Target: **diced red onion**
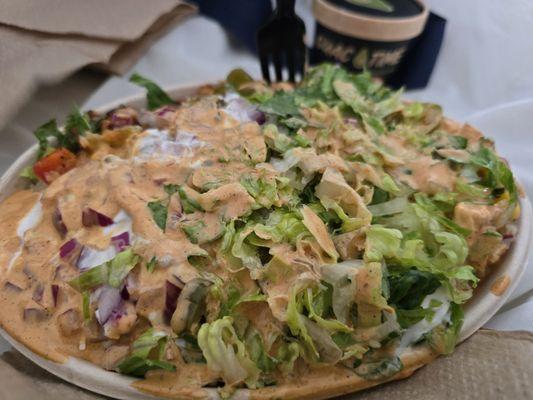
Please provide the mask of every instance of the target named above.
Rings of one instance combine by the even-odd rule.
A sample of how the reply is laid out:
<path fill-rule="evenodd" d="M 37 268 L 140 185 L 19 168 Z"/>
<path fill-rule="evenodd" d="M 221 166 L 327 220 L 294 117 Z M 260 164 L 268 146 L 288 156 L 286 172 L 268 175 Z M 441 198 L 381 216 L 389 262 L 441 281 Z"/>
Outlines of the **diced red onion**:
<path fill-rule="evenodd" d="M 82 212 L 82 224 L 86 227 L 90 227 L 96 225 L 103 227 L 113 224 L 113 219 L 87 206 Z"/>
<path fill-rule="evenodd" d="M 55 284 L 52 284 L 51 287 L 52 296 L 54 304 L 54 306 L 57 306 L 58 302 L 59 290 L 59 285 Z"/>
<path fill-rule="evenodd" d="M 114 309 L 111 314 L 107 322 L 115 322 L 119 319 L 126 314 L 122 308 L 118 308 L 120 309 Z"/>
<path fill-rule="evenodd" d="M 73 254 L 73 252 L 81 247 L 81 244 L 74 238 L 68 241 L 61 246 L 59 254 L 62 259 L 68 258 L 69 256 Z"/>
<path fill-rule="evenodd" d="M 515 236 L 511 233 L 507 233 L 503 235 L 502 238 L 505 239 L 513 239 L 514 237 Z"/>
<path fill-rule="evenodd" d="M 59 209 L 57 208 L 56 208 L 52 216 L 52 221 L 55 228 L 62 238 L 64 238 L 67 233 L 67 228 L 63 221 L 62 216 Z"/>
<path fill-rule="evenodd" d="M 32 298 L 35 302 L 40 303 L 42 300 L 44 292 L 44 287 L 43 285 L 39 283 L 35 288 L 33 294 L 32 293 Z"/>
<path fill-rule="evenodd" d="M 44 308 L 29 307 L 24 309 L 23 314 L 23 319 L 26 321 L 35 321 L 33 322 L 41 321 L 45 319 L 49 316 L 47 312 Z"/>
<path fill-rule="evenodd" d="M 115 247 L 118 252 L 120 252 L 130 245 L 130 236 L 128 232 L 124 232 L 120 234 L 115 236 L 111 237 L 111 242 Z"/>
<path fill-rule="evenodd" d="M 110 317 L 113 311 L 119 308 L 121 304 L 122 300 L 121 294 L 119 289 L 110 287 L 110 286 L 103 287 L 98 299 L 98 305 L 96 314 L 98 322 L 102 325 L 106 323 Z"/>
<path fill-rule="evenodd" d="M 120 292 L 121 298 L 124 300 L 129 300 L 130 296 L 129 292 L 126 285 L 125 285 Z"/>
<path fill-rule="evenodd" d="M 35 275 L 34 274 L 28 266 L 27 264 L 23 267 L 22 272 L 31 280 L 35 279 Z"/>
<path fill-rule="evenodd" d="M 156 110 L 155 113 L 156 115 L 161 117 L 165 117 L 166 114 L 171 112 L 173 113 L 176 111 L 174 107 L 167 105 Z"/>
<path fill-rule="evenodd" d="M 110 126 L 108 126 L 112 129 L 121 128 L 121 127 L 134 125 L 137 123 L 136 119 L 132 116 L 126 116 L 128 117 L 121 116 L 115 113 L 112 113 L 111 117 Z"/>
<path fill-rule="evenodd" d="M 182 289 L 171 282 L 167 280 L 166 283 L 165 309 L 165 316 L 170 320 L 176 308 L 177 302 Z"/>
<path fill-rule="evenodd" d="M 60 265 L 56 266 L 55 270 L 52 276 L 52 280 L 62 280 L 61 275 L 62 275 L 61 272 L 64 268 L 64 266 L 63 265 Z"/>
<path fill-rule="evenodd" d="M 4 286 L 4 288 L 10 290 L 18 292 L 22 291 L 22 288 L 17 285 L 10 282 L 6 282 Z"/>
<path fill-rule="evenodd" d="M 57 317 L 57 325 L 61 333 L 65 336 L 71 336 L 76 333 L 80 331 L 83 325 L 83 319 L 81 313 L 78 309 L 71 308 L 67 310 L 61 314 Z"/>
<path fill-rule="evenodd" d="M 266 117 L 264 113 L 258 110 L 253 111 L 255 112 L 251 112 L 249 113 L 250 119 L 251 119 L 259 124 L 259 125 L 263 125 L 266 121 Z"/>
<path fill-rule="evenodd" d="M 344 122 L 350 125 L 356 125 L 356 126 L 360 125 L 360 121 L 355 118 L 346 118 L 345 117 Z"/>

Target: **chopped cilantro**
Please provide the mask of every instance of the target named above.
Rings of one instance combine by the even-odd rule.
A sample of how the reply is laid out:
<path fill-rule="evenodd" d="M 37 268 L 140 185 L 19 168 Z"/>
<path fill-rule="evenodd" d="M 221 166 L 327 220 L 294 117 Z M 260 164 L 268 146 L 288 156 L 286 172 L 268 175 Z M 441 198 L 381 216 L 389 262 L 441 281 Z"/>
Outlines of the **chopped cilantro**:
<path fill-rule="evenodd" d="M 146 267 L 147 269 L 150 273 L 153 272 L 157 264 L 157 259 L 154 255 L 150 260 L 150 261 L 147 262 Z"/>
<path fill-rule="evenodd" d="M 468 145 L 468 141 L 465 137 L 459 136 L 450 136 L 449 139 L 451 146 L 456 149 L 466 149 L 467 145 Z"/>
<path fill-rule="evenodd" d="M 202 230 L 206 225 L 204 221 L 200 220 L 192 223 L 184 224 L 180 225 L 181 229 L 185 232 L 189 239 L 192 243 L 197 244 L 199 240 L 199 236 Z"/>
<path fill-rule="evenodd" d="M 173 184 L 167 184 L 165 185 L 164 186 L 164 191 L 170 196 L 171 196 L 176 193 L 179 189 L 179 185 Z"/>
<path fill-rule="evenodd" d="M 150 201 L 147 205 L 151 212 L 153 218 L 155 222 L 163 231 L 166 229 L 166 225 L 168 210 L 168 205 L 163 203 L 160 199 L 155 201 Z"/>
<path fill-rule="evenodd" d="M 183 186 L 179 186 L 177 190 L 179 194 L 181 203 L 183 210 L 186 214 L 189 214 L 194 212 L 198 210 L 201 211 L 203 210 L 199 203 L 195 200 L 191 198 L 187 195 L 186 191 Z"/>
<path fill-rule="evenodd" d="M 51 146 L 51 139 L 57 139 L 64 134 L 58 129 L 56 120 L 52 119 L 39 127 L 35 130 L 34 134 L 38 141 L 39 145 L 39 149 L 37 157 L 39 159 L 45 156 Z"/>
<path fill-rule="evenodd" d="M 173 104 L 174 102 L 159 86 L 150 80 L 136 73 L 134 73 L 130 78 L 130 82 L 134 83 L 145 88 L 147 91 L 147 105 L 150 110 L 156 109 L 168 104 Z"/>

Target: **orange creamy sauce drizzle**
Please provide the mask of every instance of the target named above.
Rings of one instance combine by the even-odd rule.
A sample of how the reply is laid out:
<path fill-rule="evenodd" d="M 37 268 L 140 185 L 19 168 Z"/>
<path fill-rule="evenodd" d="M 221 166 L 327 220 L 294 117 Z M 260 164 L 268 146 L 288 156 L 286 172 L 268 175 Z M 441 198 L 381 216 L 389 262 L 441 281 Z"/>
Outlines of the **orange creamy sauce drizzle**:
<path fill-rule="evenodd" d="M 494 295 L 499 296 L 503 295 L 509 286 L 511 282 L 511 278 L 506 274 L 503 274 L 496 279 L 491 286 L 490 290 Z"/>
<path fill-rule="evenodd" d="M 59 257 L 59 247 L 73 236 L 82 244 L 102 250 L 110 245 L 110 235 L 105 235 L 100 227 L 83 228 L 80 214 L 86 206 L 113 218 L 121 209 L 131 217 L 133 234 L 144 239 L 146 244 L 136 247 L 137 254 L 148 260 L 153 256 L 168 262 L 168 268 L 156 268 L 153 273 L 147 273 L 146 268 L 135 268 L 135 273 L 140 287 L 146 291 L 163 286 L 169 276 L 174 275 L 184 282 L 199 276 L 198 271 L 187 262 L 187 255 L 198 253 L 198 246 L 190 242 L 179 228 L 169 225 L 165 233 L 155 224 L 147 206 L 148 202 L 166 197 L 162 184 L 204 183 L 213 178 L 219 179 L 229 164 L 232 172 L 221 177 L 228 182 L 238 181 L 242 173 L 252 173 L 254 169 L 247 160 L 264 158 L 267 150 L 257 123 L 240 123 L 217 109 L 213 101 L 203 100 L 190 108 L 184 107 L 176 112 L 175 119 L 181 130 L 193 133 L 204 145 L 181 157 L 153 158 L 131 153 L 146 134 L 138 132 L 129 138 L 130 159 L 106 158 L 108 153 L 127 153 L 122 149 L 106 148 L 106 152 L 99 151 L 76 168 L 52 182 L 43 192 L 41 218 L 39 223 L 25 234 L 21 253 L 8 274 L 6 267 L 21 242 L 17 234 L 18 223 L 38 201 L 39 193 L 30 190 L 18 191 L 0 205 L 0 228 L 2 235 L 0 246 L 1 275 L 0 288 L 0 325 L 14 338 L 39 355 L 57 362 L 64 362 L 69 354 L 108 368 L 112 367 L 115 353 L 126 354 L 115 350 L 128 348 L 128 339 L 123 336 L 116 344 L 105 338 L 94 321 L 79 331 L 67 336 L 61 333 L 58 327 L 58 316 L 69 310 L 81 310 L 82 296 L 66 283 L 80 273 L 75 266 Z M 180 360 L 176 359 L 177 373 L 150 372 L 145 380 L 138 383 L 139 388 L 156 394 L 177 395 L 202 394 L 202 384 L 217 379 L 205 364 L 183 366 Z M 227 215 L 239 214 L 246 199 L 230 196 L 222 208 Z M 52 217 L 56 208 L 60 210 L 63 221 L 68 230 L 67 237 L 62 238 L 54 228 Z M 24 319 L 24 310 L 31 306 L 39 310 L 39 315 Z M 60 285 L 57 305 L 52 301 L 51 284 Z M 34 300 L 37 287 L 44 287 L 44 294 L 38 302 Z M 145 321 L 135 330 L 141 332 L 149 326 Z M 196 164 L 207 168 L 194 169 Z"/>
<path fill-rule="evenodd" d="M 105 368 L 112 368 L 118 356 L 126 354 L 132 335 L 124 335 L 117 342 L 105 338 L 94 320 L 78 331 L 65 336 L 58 327 L 58 317 L 70 310 L 81 310 L 82 296 L 66 283 L 80 273 L 71 262 L 59 259 L 59 247 L 73 236 L 83 244 L 103 250 L 110 245 L 110 234 L 105 235 L 100 227 L 84 228 L 80 214 L 86 206 L 112 217 L 123 211 L 131 217 L 133 233 L 144 242 L 134 250 L 146 261 L 154 256 L 159 260 L 165 260 L 166 268 L 156 268 L 152 274 L 139 267 L 132 272 L 143 291 L 160 290 L 173 275 L 184 282 L 199 276 L 198 270 L 187 262 L 188 255 L 196 255 L 201 248 L 189 241 L 183 232 L 171 223 L 172 213 L 181 211 L 179 202 L 170 201 L 166 233 L 156 225 L 147 206 L 148 201 L 167 198 L 163 186 L 168 183 L 201 187 L 215 180 L 226 183 L 237 182 L 243 174 L 258 174 L 254 164 L 265 160 L 267 151 L 260 127 L 255 123 L 240 123 L 218 109 L 214 100 L 207 98 L 193 105 L 183 106 L 175 113 L 170 134 L 179 136 L 181 132 L 193 133 L 202 145 L 177 157 L 145 157 L 141 154 L 142 142 L 149 135 L 145 132 L 135 132 L 128 137 L 123 147 L 102 146 L 91 155 L 82 155 L 80 165 L 54 181 L 43 192 L 41 221 L 25 234 L 21 253 L 8 274 L 6 267 L 0 268 L 0 325 L 12 336 L 36 353 L 53 361 L 62 362 L 70 355 L 86 359 Z M 194 398 L 206 397 L 206 393 L 201 386 L 218 378 L 205 364 L 186 364 L 176 356 L 177 372 L 150 371 L 145 380 L 135 382 L 136 388 L 158 395 Z M 398 169 L 393 175 L 414 188 L 429 193 L 453 187 L 455 175 L 444 163 L 433 162 L 428 156 L 419 163 L 398 138 L 391 136 L 388 144 L 399 144 L 396 153 L 413 157 L 412 162 L 406 161 L 411 173 Z M 21 242 L 17 234 L 18 223 L 38 201 L 39 193 L 25 190 L 18 191 L 0 205 L 0 261 L 5 267 Z M 249 196 L 233 192 L 219 195 L 223 204 L 208 212 L 206 220 L 222 215 L 235 217 L 248 207 Z M 291 382 L 293 386 L 304 385 L 311 379 L 328 379 L 339 373 L 354 375 L 339 366 L 328 367 L 328 374 L 319 368 L 300 365 L 305 370 L 285 378 L 279 375 L 277 383 Z M 271 301 L 287 302 L 288 281 L 267 290 Z M 59 235 L 52 222 L 56 208 L 60 211 L 68 232 L 64 239 Z M 139 320 L 134 332 L 139 333 L 148 328 L 147 312 L 137 310 Z M 24 319 L 24 310 L 29 307 L 40 310 L 35 317 Z M 60 286 L 58 301 L 55 305 L 51 293 L 52 283 Z M 256 285 L 247 274 L 240 274 L 244 285 Z M 223 277 L 229 273 L 219 266 L 217 270 L 210 271 Z M 44 288 L 42 299 L 34 300 L 37 288 Z M 293 257 L 281 246 L 276 251 L 284 251 L 287 257 Z M 169 326 L 161 325 L 155 328 L 169 330 Z M 267 168 L 262 173 L 276 174 Z"/>

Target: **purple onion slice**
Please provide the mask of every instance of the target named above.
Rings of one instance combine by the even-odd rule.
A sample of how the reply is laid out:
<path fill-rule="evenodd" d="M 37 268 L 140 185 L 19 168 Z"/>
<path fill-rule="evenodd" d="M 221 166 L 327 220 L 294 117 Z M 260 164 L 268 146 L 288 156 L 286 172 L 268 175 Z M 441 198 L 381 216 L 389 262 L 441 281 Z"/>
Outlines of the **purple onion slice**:
<path fill-rule="evenodd" d="M 59 285 L 55 284 L 52 284 L 51 287 L 52 296 L 54 304 L 54 306 L 57 306 L 58 302 L 59 290 Z"/>
<path fill-rule="evenodd" d="M 114 112 L 111 116 L 110 127 L 111 129 L 115 129 L 120 128 L 126 126 L 131 126 L 136 124 L 138 122 L 131 116 L 121 116 L 115 113 Z"/>
<path fill-rule="evenodd" d="M 49 314 L 47 313 L 46 309 L 42 308 L 32 307 L 28 307 L 24 309 L 23 314 L 23 319 L 26 321 L 35 322 L 42 321 L 48 318 Z"/>
<path fill-rule="evenodd" d="M 4 284 L 4 288 L 8 290 L 13 290 L 11 291 L 19 292 L 23 290 L 22 288 L 15 284 L 11 282 L 8 281 Z"/>
<path fill-rule="evenodd" d="M 60 258 L 64 259 L 67 258 L 72 255 L 74 251 L 80 248 L 81 248 L 81 244 L 74 238 L 72 239 L 71 239 L 65 243 L 60 247 L 60 253 L 59 251 Z"/>
<path fill-rule="evenodd" d="M 103 227 L 113 224 L 113 219 L 87 206 L 82 212 L 82 224 L 86 227 L 90 227 L 96 225 Z"/>
<path fill-rule="evenodd" d="M 40 282 L 35 288 L 32 295 L 32 298 L 35 302 L 40 303 L 42 301 L 44 293 L 44 287 Z"/>
<path fill-rule="evenodd" d="M 163 117 L 168 113 L 173 113 L 177 110 L 174 107 L 167 105 L 156 110 L 155 113 L 158 116 Z"/>
<path fill-rule="evenodd" d="M 111 237 L 111 242 L 115 247 L 118 252 L 120 252 L 130 245 L 130 238 L 129 231 L 128 233 L 127 231 L 115 236 Z"/>
<path fill-rule="evenodd" d="M 165 311 L 164 313 L 166 317 L 170 320 L 176 308 L 178 299 L 181 292 L 183 290 L 171 282 L 167 280 L 166 283 Z"/>
<path fill-rule="evenodd" d="M 260 125 L 263 125 L 266 121 L 266 115 L 262 112 L 258 110 L 256 110 L 249 113 L 250 119 L 251 119 L 256 122 Z"/>
<path fill-rule="evenodd" d="M 67 228 L 63 221 L 62 216 L 60 210 L 56 208 L 52 216 L 52 221 L 55 228 L 62 238 L 64 238 L 67 233 Z"/>
<path fill-rule="evenodd" d="M 120 290 L 109 286 L 104 286 L 98 298 L 98 306 L 96 315 L 98 322 L 102 325 L 106 323 L 114 311 L 119 309 L 121 305 L 122 301 Z"/>
<path fill-rule="evenodd" d="M 120 292 L 121 298 L 126 301 L 130 299 L 130 295 L 126 285 L 125 285 Z"/>

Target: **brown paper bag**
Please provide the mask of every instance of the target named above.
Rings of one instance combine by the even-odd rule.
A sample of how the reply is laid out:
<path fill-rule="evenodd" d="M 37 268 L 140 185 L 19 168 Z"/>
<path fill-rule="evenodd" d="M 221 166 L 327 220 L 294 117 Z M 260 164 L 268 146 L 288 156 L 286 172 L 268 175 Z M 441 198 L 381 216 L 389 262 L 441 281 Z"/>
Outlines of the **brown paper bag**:
<path fill-rule="evenodd" d="M 152 43 L 181 20 L 195 11 L 194 7 L 180 0 L 88 0 L 0 0 L 0 81 L 3 91 L 0 101 L 0 129 L 40 84 L 57 82 L 84 66 L 93 65 L 110 72 L 121 74 L 126 72 Z"/>

